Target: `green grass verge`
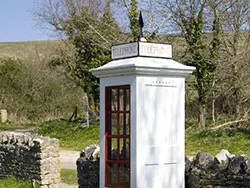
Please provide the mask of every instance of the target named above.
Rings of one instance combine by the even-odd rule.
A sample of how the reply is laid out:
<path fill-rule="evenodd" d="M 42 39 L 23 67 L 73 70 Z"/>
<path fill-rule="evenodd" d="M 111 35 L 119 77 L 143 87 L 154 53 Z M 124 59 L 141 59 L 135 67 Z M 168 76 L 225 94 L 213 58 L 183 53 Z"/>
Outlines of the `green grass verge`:
<path fill-rule="evenodd" d="M 214 155 L 218 153 L 221 149 L 227 149 L 231 153 L 237 155 L 244 154 L 250 156 L 250 129 L 248 124 L 245 128 L 237 128 L 229 130 L 218 130 L 214 131 L 210 130 L 199 130 L 195 127 L 193 122 L 189 122 L 191 123 L 186 123 L 187 128 L 185 141 L 186 149 L 186 155 L 193 156 L 197 154 L 197 152 L 208 152 Z M 66 120 L 54 120 L 52 121 L 45 122 L 38 126 L 38 133 L 44 136 L 47 136 L 57 138 L 60 140 L 60 146 L 64 149 L 76 150 L 77 151 L 84 149 L 85 147 L 91 144 L 99 144 L 99 126 L 97 122 L 91 125 L 88 129 L 84 128 L 80 128 L 79 123 L 71 123 Z M 27 128 L 31 126 L 37 126 L 34 124 L 25 124 L 21 125 L 17 124 L 5 123 L 7 124 L 0 124 L 0 130 L 10 130 L 22 128 Z"/>
<path fill-rule="evenodd" d="M 81 128 L 78 123 L 71 123 L 66 120 L 52 120 L 54 121 L 50 121 L 42 123 L 38 128 L 38 133 L 41 135 L 59 139 L 60 141 L 60 146 L 64 149 L 78 150 L 77 151 L 84 149 L 87 146 L 91 144 L 99 144 L 99 126 L 97 122 L 95 125 L 92 125 L 88 128 Z"/>
<path fill-rule="evenodd" d="M 11 122 L 8 122 L 4 123 L 0 123 L 0 131 L 10 131 L 18 129 L 25 129 L 33 127 L 36 127 L 37 125 L 33 123 L 19 124 Z"/>
<path fill-rule="evenodd" d="M 231 154 L 239 155 L 244 154 L 250 156 L 250 130 L 246 129 L 241 129 L 237 128 L 239 129 L 225 130 L 218 130 L 214 131 L 210 130 L 204 130 L 200 131 L 191 129 L 186 131 L 185 146 L 186 144 L 186 155 L 192 156 L 196 154 L 198 152 L 206 152 L 210 153 L 214 155 L 218 153 L 220 150 L 224 149 L 228 150 Z"/>
<path fill-rule="evenodd" d="M 77 171 L 76 170 L 62 169 L 61 170 L 61 181 L 64 183 L 71 185 L 78 185 Z"/>
<path fill-rule="evenodd" d="M 22 181 L 12 176 L 9 177 L 1 180 L 0 181 L 0 188 L 37 188 L 41 187 L 39 185 L 35 183 L 34 187 L 33 184 L 33 183 L 29 181 Z"/>

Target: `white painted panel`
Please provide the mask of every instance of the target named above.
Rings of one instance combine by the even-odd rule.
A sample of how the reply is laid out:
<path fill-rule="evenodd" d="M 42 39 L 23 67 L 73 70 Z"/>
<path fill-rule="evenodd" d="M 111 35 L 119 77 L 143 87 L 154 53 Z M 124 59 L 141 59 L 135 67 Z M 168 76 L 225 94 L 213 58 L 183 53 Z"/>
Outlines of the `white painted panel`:
<path fill-rule="evenodd" d="M 161 188 L 172 187 L 177 188 L 184 187 L 184 79 L 171 77 L 142 77 L 138 77 L 137 86 L 138 93 L 137 104 L 137 157 L 138 161 L 137 168 L 137 187 L 142 188 L 146 187 L 155 188 Z M 143 183 L 144 180 L 146 184 Z"/>
<path fill-rule="evenodd" d="M 138 184 L 137 188 L 182 188 L 183 186 L 184 180 L 182 179 L 183 177 L 182 175 L 177 173 L 179 166 L 176 164 L 172 164 L 170 165 L 158 165 L 146 166 L 142 169 L 140 179 L 138 182 Z"/>
<path fill-rule="evenodd" d="M 156 164 L 160 165 L 167 164 L 175 164 L 177 163 L 179 159 L 179 155 L 180 149 L 176 146 L 166 146 L 160 145 L 162 146 L 146 146 L 140 147 L 136 150 L 140 151 L 138 153 L 138 158 L 140 159 L 139 163 L 142 165 L 149 165 Z"/>

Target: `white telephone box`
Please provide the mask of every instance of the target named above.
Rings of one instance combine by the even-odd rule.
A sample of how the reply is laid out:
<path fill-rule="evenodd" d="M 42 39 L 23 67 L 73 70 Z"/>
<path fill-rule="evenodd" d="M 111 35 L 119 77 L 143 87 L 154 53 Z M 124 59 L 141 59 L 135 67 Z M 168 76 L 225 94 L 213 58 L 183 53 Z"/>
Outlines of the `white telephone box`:
<path fill-rule="evenodd" d="M 171 59 L 172 57 L 172 49 L 171 45 L 145 42 L 137 42 L 114 46 L 112 48 L 112 62 L 90 71 L 100 79 L 100 144 L 101 148 L 100 171 L 100 188 L 183 188 L 184 184 L 185 148 L 184 150 L 185 114 L 185 78 L 188 74 L 192 73 L 195 68 L 181 64 Z"/>

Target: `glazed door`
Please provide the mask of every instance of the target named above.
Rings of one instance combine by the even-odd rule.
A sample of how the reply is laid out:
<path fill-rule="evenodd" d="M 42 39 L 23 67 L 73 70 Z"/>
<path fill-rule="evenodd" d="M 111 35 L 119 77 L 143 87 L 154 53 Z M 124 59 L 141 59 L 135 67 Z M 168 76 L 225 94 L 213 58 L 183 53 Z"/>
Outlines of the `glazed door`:
<path fill-rule="evenodd" d="M 110 188 L 130 188 L 130 85 L 124 85 L 122 86 L 116 86 L 106 87 L 105 92 L 105 128 L 105 187 Z"/>

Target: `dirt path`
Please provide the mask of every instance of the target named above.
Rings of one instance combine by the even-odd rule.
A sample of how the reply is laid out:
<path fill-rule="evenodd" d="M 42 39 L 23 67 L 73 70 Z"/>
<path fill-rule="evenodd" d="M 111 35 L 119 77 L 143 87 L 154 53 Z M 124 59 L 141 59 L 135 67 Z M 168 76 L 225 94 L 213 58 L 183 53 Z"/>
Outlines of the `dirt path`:
<path fill-rule="evenodd" d="M 74 151 L 65 150 L 61 150 L 60 153 L 60 160 L 61 168 L 64 169 L 69 169 L 76 170 L 76 162 L 80 155 L 80 152 Z"/>
<path fill-rule="evenodd" d="M 78 188 L 78 186 L 76 185 L 70 185 L 63 183 L 61 183 L 60 186 L 60 188 Z"/>
<path fill-rule="evenodd" d="M 60 153 L 60 161 L 61 169 L 68 169 L 75 170 L 77 169 L 76 164 L 76 162 L 80 155 L 80 153 L 75 151 L 65 150 L 61 150 Z M 62 182 L 61 181 L 60 188 L 78 188 L 78 186 L 76 185 L 69 185 Z"/>

